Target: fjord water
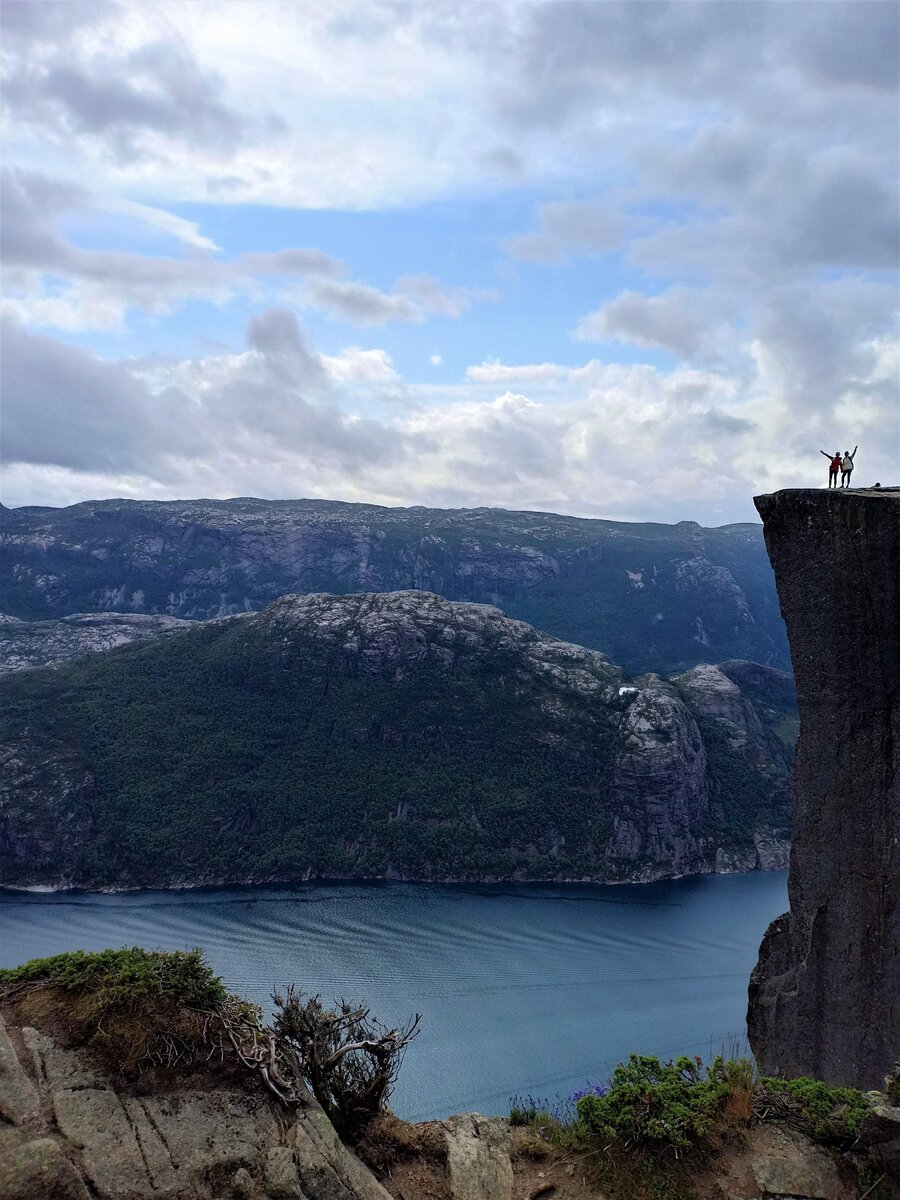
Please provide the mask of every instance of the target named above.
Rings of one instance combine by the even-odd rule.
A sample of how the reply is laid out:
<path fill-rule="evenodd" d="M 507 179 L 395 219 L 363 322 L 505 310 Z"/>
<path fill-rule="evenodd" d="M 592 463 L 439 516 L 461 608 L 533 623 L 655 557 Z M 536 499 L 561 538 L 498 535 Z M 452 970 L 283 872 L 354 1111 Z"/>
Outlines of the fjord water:
<path fill-rule="evenodd" d="M 553 1100 L 591 1082 L 604 1082 L 615 1063 L 632 1051 L 669 1057 L 683 1053 L 707 1056 L 743 1038 L 748 980 L 766 924 L 787 908 L 786 871 L 704 877 L 653 884 L 616 886 L 455 886 L 392 884 L 342 884 L 114 894 L 0 892 L 0 966 L 70 950 L 132 945 L 173 950 L 200 946 L 230 989 L 267 1007 L 272 989 L 293 981 L 307 991 L 366 1002 L 383 1021 L 393 1023 L 416 1011 L 423 1015 L 422 1033 L 410 1047 L 391 1105 L 399 1115 L 414 1121 L 472 1109 L 491 1114 L 505 1112 L 514 1093 Z"/>

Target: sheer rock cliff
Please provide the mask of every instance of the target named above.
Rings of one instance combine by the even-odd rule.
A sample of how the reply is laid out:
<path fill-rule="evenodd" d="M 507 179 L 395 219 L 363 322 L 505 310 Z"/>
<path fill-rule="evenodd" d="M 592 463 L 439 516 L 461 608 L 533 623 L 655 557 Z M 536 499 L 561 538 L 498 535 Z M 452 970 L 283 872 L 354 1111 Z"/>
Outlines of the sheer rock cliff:
<path fill-rule="evenodd" d="M 751 981 L 748 1021 L 751 1044 L 764 1073 L 816 1076 L 830 1082 L 869 1088 L 878 1086 L 900 1048 L 900 564 L 900 488 L 880 491 L 785 491 L 757 498 L 789 638 L 796 679 L 800 724 L 793 780 L 789 911 L 767 930 Z"/>

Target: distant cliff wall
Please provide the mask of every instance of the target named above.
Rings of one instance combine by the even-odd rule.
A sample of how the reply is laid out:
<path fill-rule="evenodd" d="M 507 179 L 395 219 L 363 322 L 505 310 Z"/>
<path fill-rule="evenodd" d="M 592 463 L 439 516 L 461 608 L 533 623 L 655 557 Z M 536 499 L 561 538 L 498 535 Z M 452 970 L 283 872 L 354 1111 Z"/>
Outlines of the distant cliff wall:
<path fill-rule="evenodd" d="M 426 590 L 452 600 L 485 602 L 566 640 L 605 651 L 631 673 L 681 671 L 699 663 L 735 658 L 788 668 L 787 642 L 759 524 L 737 524 L 709 530 L 687 520 L 674 525 L 602 521 L 543 513 L 482 509 L 407 509 L 312 500 L 272 501 L 245 499 L 150 502 L 119 500 L 88 502 L 66 508 L 0 509 L 0 611 L 30 621 L 112 611 L 196 620 L 261 609 L 284 594 L 326 592 L 337 594 Z"/>
<path fill-rule="evenodd" d="M 757 498 L 792 653 L 800 718 L 792 796 L 792 846 L 789 883 L 790 913 L 774 922 L 766 933 L 751 981 L 748 1020 L 750 1041 L 763 1072 L 808 1075 L 862 1087 L 877 1086 L 900 1049 L 900 579 L 900 489 L 876 492 L 791 490 Z"/>

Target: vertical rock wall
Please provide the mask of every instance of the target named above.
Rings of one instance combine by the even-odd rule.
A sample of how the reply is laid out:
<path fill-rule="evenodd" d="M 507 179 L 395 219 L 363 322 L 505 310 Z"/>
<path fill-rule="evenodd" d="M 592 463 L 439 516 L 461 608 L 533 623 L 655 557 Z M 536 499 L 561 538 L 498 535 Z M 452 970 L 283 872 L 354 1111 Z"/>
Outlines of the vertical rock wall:
<path fill-rule="evenodd" d="M 800 726 L 793 783 L 789 913 L 773 922 L 766 934 L 751 981 L 748 1021 L 750 1042 L 764 1073 L 809 1074 L 831 1082 L 870 1088 L 879 1084 L 900 1050 L 900 600 L 900 489 L 873 491 L 785 491 L 756 498 L 787 627 L 797 686 Z"/>

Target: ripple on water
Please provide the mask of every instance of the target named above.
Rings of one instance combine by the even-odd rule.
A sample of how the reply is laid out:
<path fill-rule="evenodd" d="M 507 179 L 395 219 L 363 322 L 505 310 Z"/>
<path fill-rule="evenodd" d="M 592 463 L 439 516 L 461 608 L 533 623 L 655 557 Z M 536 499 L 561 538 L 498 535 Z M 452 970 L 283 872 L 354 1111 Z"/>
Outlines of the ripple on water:
<path fill-rule="evenodd" d="M 0 965 L 72 949 L 134 944 L 173 950 L 200 945 L 229 988 L 267 1007 L 272 988 L 294 980 L 307 991 L 365 1000 L 384 1021 L 401 1020 L 415 1009 L 424 1015 L 423 1031 L 408 1052 L 392 1105 L 402 1115 L 415 1120 L 471 1108 L 506 1112 L 512 1093 L 553 1096 L 601 1079 L 629 1052 L 707 1055 L 743 1032 L 747 981 L 765 925 L 786 908 L 786 872 L 614 887 L 554 886 L 319 885 L 103 895 L 0 893 Z"/>

